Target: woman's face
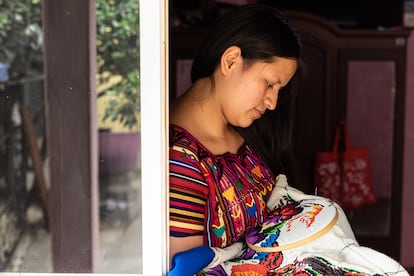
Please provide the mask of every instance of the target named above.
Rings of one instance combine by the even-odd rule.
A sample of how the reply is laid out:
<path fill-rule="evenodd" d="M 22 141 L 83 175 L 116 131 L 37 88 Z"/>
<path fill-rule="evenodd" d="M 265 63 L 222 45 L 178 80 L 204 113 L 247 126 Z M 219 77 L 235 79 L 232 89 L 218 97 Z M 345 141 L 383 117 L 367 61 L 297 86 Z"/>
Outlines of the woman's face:
<path fill-rule="evenodd" d="M 244 127 L 250 126 L 254 120 L 258 119 L 264 114 L 267 109 L 272 110 L 276 108 L 277 101 L 280 89 L 287 85 L 289 81 L 293 76 L 297 68 L 297 60 L 278 57 L 272 62 L 255 62 L 246 68 L 240 63 L 231 73 L 226 80 L 222 95 L 222 106 L 223 114 L 227 122 L 235 126 Z"/>

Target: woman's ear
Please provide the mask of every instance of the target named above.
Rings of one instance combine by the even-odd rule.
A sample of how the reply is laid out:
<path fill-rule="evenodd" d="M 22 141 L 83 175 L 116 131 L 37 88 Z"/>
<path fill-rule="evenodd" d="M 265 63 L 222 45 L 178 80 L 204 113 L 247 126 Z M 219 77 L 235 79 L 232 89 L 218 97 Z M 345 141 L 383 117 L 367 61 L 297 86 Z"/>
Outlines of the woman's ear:
<path fill-rule="evenodd" d="M 242 62 L 241 50 L 240 47 L 236 46 L 231 46 L 225 50 L 221 57 L 220 64 L 220 69 L 223 74 L 226 75 L 237 65 L 240 65 Z"/>

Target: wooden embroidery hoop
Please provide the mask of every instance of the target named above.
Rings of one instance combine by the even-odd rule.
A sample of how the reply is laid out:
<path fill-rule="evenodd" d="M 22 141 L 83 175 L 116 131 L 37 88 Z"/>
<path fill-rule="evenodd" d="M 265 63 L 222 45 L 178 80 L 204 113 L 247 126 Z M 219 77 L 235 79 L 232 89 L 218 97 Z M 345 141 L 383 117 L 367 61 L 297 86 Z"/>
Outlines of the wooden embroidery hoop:
<path fill-rule="evenodd" d="M 335 225 L 338 220 L 338 216 L 339 217 L 337 208 L 333 206 L 335 209 L 335 214 L 331 221 L 323 227 L 323 228 L 309 236 L 303 239 L 299 240 L 286 244 L 274 247 L 263 247 L 255 245 L 251 243 L 246 238 L 246 242 L 249 248 L 258 252 L 267 252 L 269 253 L 274 252 L 278 252 L 295 248 L 306 244 L 320 237 L 325 234 Z"/>

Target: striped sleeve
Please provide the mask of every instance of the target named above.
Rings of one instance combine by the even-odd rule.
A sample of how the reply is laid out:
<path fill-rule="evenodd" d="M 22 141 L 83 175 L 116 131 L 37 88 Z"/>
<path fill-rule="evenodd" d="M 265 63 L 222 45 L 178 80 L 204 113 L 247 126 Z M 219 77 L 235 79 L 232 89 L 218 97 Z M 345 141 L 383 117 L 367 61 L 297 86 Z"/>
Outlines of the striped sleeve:
<path fill-rule="evenodd" d="M 180 237 L 198 235 L 203 235 L 204 229 L 204 214 L 208 191 L 207 185 L 202 173 L 198 167 L 199 162 L 194 154 L 188 153 L 188 149 L 186 149 L 176 146 L 170 149 L 169 162 L 169 195 L 170 199 L 169 203 L 170 225 L 170 236 Z"/>

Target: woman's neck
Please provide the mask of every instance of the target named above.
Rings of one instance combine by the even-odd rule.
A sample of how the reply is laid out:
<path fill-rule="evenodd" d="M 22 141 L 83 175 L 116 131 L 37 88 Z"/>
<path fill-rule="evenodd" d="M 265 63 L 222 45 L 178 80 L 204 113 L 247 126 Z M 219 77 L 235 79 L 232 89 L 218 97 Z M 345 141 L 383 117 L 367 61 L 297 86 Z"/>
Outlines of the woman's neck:
<path fill-rule="evenodd" d="M 215 96 L 215 89 L 210 79 L 205 78 L 199 80 L 184 94 L 176 102 L 171 109 L 170 122 L 178 125 L 186 129 L 214 154 L 220 154 L 228 152 L 236 153 L 240 146 L 243 144 L 244 140 L 232 126 L 228 124 L 223 115 L 220 103 Z"/>

